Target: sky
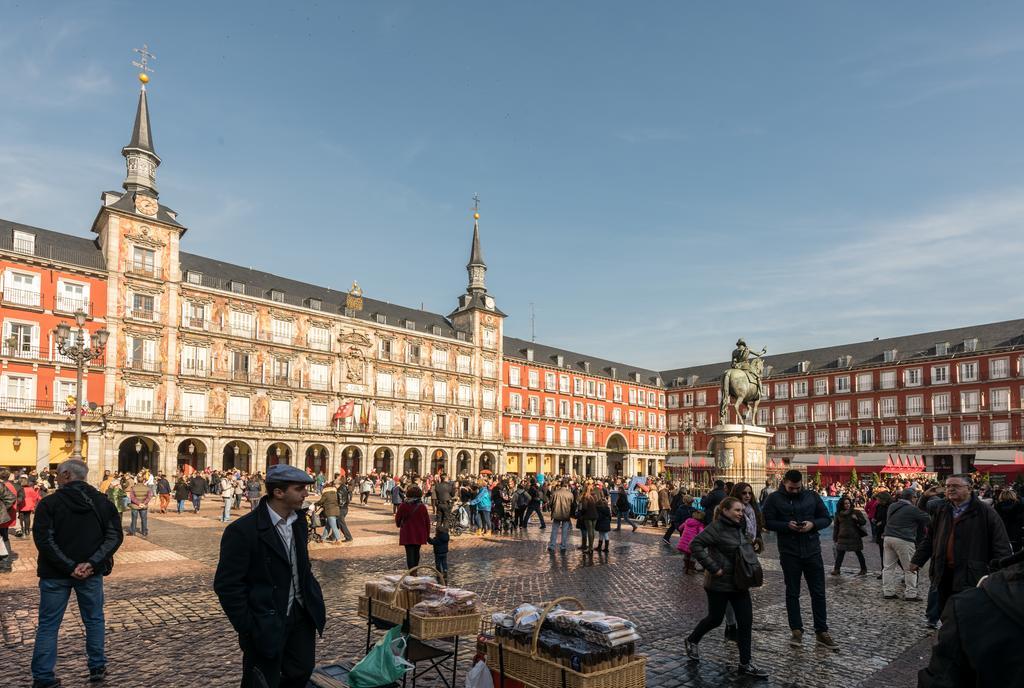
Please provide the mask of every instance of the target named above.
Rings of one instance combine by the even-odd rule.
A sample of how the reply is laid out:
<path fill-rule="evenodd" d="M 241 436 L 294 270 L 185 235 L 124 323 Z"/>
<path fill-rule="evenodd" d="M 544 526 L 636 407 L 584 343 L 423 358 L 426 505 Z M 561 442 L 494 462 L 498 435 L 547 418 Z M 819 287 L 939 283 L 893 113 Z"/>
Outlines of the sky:
<path fill-rule="evenodd" d="M 505 334 L 640 366 L 666 369 L 727 359 L 736 338 L 781 352 L 1022 317 L 1024 244 L 1024 4 L 1008 2 L 808 2 L 762 3 L 480 2 L 16 3 L 0 1 L 0 218 L 87 237 L 102 191 L 119 189 L 138 92 L 132 49 L 146 43 L 157 58 L 148 90 L 161 198 L 188 228 L 182 249 L 341 290 L 357 279 L 367 296 L 448 314 L 465 288 L 473 195 L 478 193 L 488 288 L 507 317 Z"/>

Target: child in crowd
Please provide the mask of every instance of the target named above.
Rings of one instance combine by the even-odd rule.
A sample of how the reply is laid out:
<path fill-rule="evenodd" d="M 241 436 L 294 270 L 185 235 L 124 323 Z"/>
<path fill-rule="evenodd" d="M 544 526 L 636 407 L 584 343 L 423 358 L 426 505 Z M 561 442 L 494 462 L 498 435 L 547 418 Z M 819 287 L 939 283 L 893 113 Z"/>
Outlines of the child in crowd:
<path fill-rule="evenodd" d="M 433 546 L 435 562 L 435 567 L 447 580 L 448 572 L 448 556 L 450 536 L 446 525 L 439 523 L 436 528 L 435 536 L 427 538 L 427 542 Z"/>
<path fill-rule="evenodd" d="M 692 557 L 690 547 L 692 540 L 704 530 L 704 511 L 693 511 L 693 513 L 678 529 L 681 534 L 680 539 L 677 545 L 677 549 L 685 554 L 685 564 L 684 573 L 689 574 L 696 573 L 695 563 Z"/>

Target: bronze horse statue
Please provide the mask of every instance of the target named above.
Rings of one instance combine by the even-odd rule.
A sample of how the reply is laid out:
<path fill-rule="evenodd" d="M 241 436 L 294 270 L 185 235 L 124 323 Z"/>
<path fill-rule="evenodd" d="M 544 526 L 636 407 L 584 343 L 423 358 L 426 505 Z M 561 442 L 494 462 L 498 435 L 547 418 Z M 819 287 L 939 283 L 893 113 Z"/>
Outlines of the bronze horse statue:
<path fill-rule="evenodd" d="M 761 390 L 760 381 L 764 367 L 764 361 L 759 357 L 753 357 L 749 364 L 749 371 L 741 368 L 732 368 L 725 371 L 722 378 L 720 413 L 720 424 L 728 424 L 728 409 L 730 405 L 735 408 L 737 421 L 743 424 L 754 422 L 761 397 Z M 747 415 L 741 414 L 740 407 L 746 403 Z M 734 403 L 731 398 L 736 398 Z"/>

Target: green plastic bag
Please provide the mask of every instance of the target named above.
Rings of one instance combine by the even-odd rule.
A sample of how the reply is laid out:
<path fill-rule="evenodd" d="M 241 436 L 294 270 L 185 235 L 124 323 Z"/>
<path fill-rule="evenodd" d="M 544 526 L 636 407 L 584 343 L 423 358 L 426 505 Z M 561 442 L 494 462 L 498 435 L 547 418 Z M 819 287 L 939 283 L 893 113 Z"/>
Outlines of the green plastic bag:
<path fill-rule="evenodd" d="M 405 673 L 414 666 L 403 657 L 407 640 L 401 634 L 401 626 L 396 626 L 391 629 L 373 646 L 368 654 L 353 667 L 348 676 L 348 683 L 353 688 L 374 688 L 388 685 L 402 678 Z"/>

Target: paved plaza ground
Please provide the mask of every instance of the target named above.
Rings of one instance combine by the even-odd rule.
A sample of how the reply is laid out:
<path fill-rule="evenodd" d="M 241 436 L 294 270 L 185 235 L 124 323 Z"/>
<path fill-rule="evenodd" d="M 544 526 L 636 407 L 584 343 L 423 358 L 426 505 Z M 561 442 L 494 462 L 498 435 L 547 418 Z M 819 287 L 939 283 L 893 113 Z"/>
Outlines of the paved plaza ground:
<path fill-rule="evenodd" d="M 751 683 L 729 675 L 737 660 L 737 649 L 716 629 L 701 644 L 702 662 L 690 664 L 682 653 L 682 638 L 705 612 L 700 576 L 683 576 L 682 556 L 662 544 L 655 529 L 613 531 L 610 554 L 586 559 L 578 552 L 550 555 L 545 548 L 546 533 L 533 526 L 525 536 L 453 538 L 450 563 L 452 583 L 476 591 L 488 610 L 510 609 L 522 602 L 538 603 L 562 595 L 574 595 L 590 606 L 637 620 L 643 638 L 641 649 L 648 657 L 648 687 L 746 686 Z M 211 587 L 223 525 L 217 521 L 219 500 L 210 500 L 200 515 L 154 515 L 150 520 L 150 538 L 127 537 L 106 585 L 107 648 L 110 686 L 238 686 L 240 658 L 235 635 L 221 611 Z M 772 673 L 768 686 L 828 687 L 842 686 L 903 687 L 916 685 L 916 671 L 927 662 L 931 637 L 923 623 L 923 603 L 883 600 L 876 576 L 856 577 L 851 567 L 840 577 L 827 576 L 829 622 L 840 653 L 815 647 L 811 638 L 800 651 L 789 648 L 781 572 L 771 540 L 764 558 L 765 585 L 755 591 L 754 660 Z M 356 615 L 356 599 L 371 574 L 402 571 L 405 562 L 388 506 L 374 499 L 369 507 L 353 506 L 348 521 L 357 541 L 343 546 L 314 545 L 312 549 L 313 567 L 327 598 L 328 624 L 316 651 L 320 663 L 357 658 L 362 653 L 367 627 Z M 12 540 L 20 556 L 13 573 L 0 578 L 0 661 L 5 677 L 18 677 L 10 686 L 30 686 L 29 664 L 36 620 L 35 552 L 29 540 Z M 82 626 L 73 600 L 62 628 L 58 673 L 66 686 L 87 686 Z M 460 685 L 474 645 L 467 641 L 460 670 Z M 878 550 L 869 545 L 868 561 L 873 573 L 878 571 Z M 805 625 L 810 628 L 809 599 L 804 595 Z M 823 548 L 827 566 L 833 562 L 830 542 Z M 433 563 L 427 546 L 423 563 Z"/>

